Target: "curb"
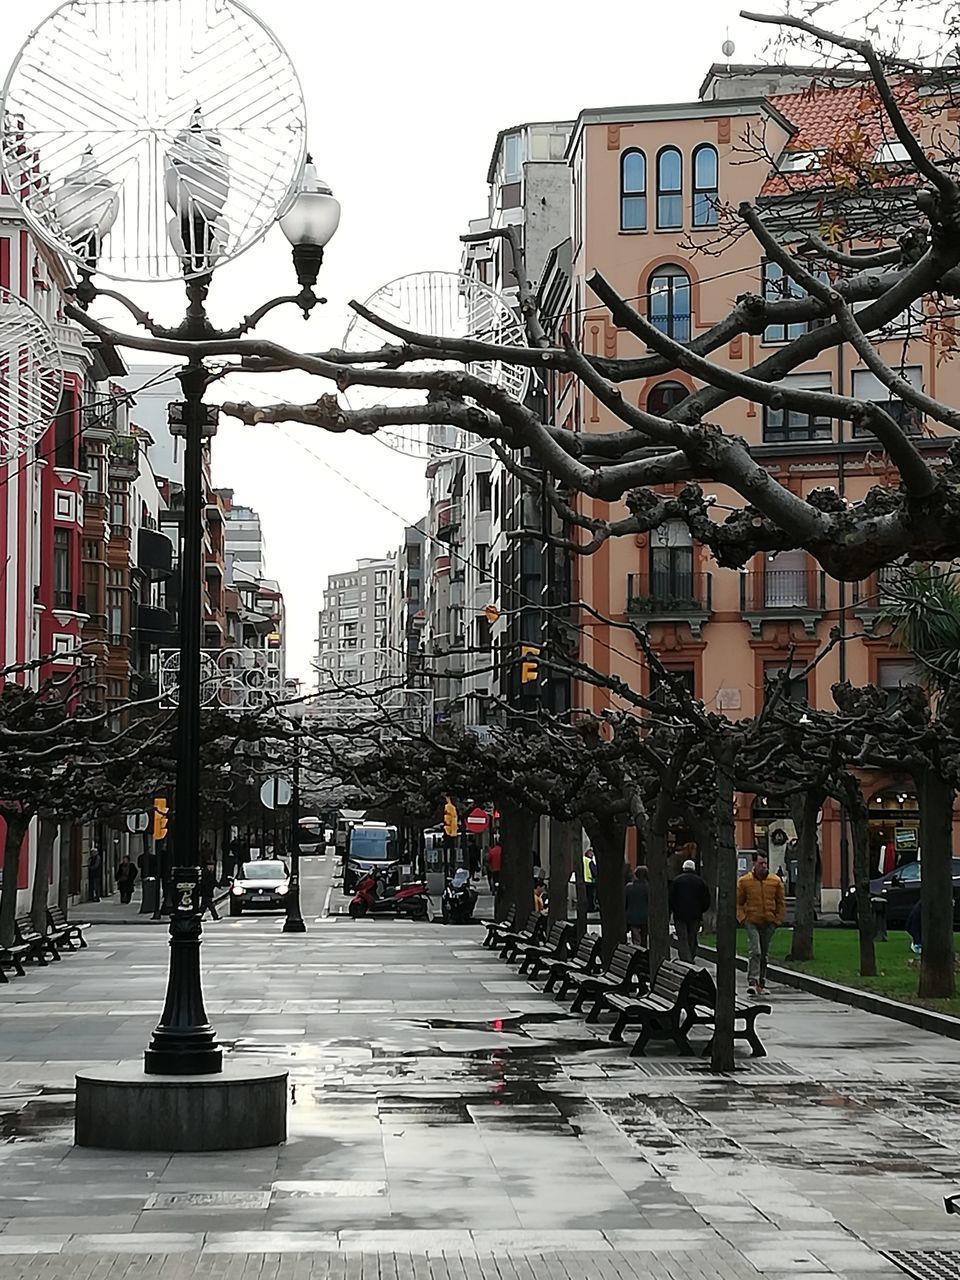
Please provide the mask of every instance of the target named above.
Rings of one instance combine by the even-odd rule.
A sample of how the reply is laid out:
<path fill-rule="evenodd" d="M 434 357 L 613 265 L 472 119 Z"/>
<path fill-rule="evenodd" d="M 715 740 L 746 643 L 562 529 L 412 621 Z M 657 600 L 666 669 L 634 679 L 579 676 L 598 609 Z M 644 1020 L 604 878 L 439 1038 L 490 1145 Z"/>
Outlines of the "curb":
<path fill-rule="evenodd" d="M 960 1040 L 960 1018 L 892 1000 L 871 992 L 845 986 L 779 966 L 768 965 L 767 974 L 783 984 L 823 998 L 956 1040 Z M 700 945 L 699 954 L 715 963 L 717 954 L 714 948 Z M 737 956 L 737 969 L 746 971 L 747 961 L 746 957 Z"/>
<path fill-rule="evenodd" d="M 90 918 L 91 915 L 96 917 L 95 908 L 97 904 L 93 904 L 94 909 L 83 922 L 90 924 L 91 928 L 105 927 L 118 928 L 162 925 L 169 928 L 169 917 L 163 917 L 159 920 L 154 918 L 151 913 L 139 913 L 139 907 L 135 915 L 115 918 L 104 916 L 97 918 Z M 222 889 L 215 895 L 214 902 L 218 907 L 229 898 L 229 889 Z M 85 904 L 80 902 L 77 906 L 82 916 Z"/>

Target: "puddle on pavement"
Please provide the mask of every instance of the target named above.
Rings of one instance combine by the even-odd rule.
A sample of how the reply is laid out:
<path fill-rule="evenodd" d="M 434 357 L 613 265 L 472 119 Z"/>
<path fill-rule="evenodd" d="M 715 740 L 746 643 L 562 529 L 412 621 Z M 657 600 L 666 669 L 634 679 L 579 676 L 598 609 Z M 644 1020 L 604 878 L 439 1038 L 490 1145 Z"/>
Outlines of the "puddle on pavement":
<path fill-rule="evenodd" d="M 6 1096 L 0 1100 L 0 1142 L 8 1143 L 28 1141 L 45 1141 L 65 1133 L 72 1134 L 74 1115 L 74 1092 L 66 1088 L 43 1086 L 36 1089 L 30 1089 L 28 1095 Z M 11 1101 L 17 1109 L 7 1110 L 3 1107 Z"/>

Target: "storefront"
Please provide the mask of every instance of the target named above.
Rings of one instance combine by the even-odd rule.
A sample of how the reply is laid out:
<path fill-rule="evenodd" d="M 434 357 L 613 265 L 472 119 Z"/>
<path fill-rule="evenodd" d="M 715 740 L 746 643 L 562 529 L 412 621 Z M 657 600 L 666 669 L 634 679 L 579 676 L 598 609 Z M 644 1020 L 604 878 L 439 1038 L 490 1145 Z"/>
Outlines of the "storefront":
<path fill-rule="evenodd" d="M 920 849 L 920 814 L 915 790 L 912 782 L 886 788 L 873 796 L 868 800 L 871 867 L 873 874 L 881 874 L 905 863 L 917 860 Z"/>

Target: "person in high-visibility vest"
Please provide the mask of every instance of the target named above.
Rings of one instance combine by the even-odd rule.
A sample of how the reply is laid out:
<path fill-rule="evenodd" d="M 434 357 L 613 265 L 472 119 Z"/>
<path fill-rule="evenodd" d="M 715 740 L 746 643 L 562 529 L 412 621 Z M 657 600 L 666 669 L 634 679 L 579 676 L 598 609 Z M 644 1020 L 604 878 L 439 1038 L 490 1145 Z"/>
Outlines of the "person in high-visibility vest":
<path fill-rule="evenodd" d="M 596 908 L 596 877 L 597 871 L 595 858 L 592 848 L 587 848 L 583 854 L 583 872 L 587 903 L 587 910 L 593 912 Z"/>

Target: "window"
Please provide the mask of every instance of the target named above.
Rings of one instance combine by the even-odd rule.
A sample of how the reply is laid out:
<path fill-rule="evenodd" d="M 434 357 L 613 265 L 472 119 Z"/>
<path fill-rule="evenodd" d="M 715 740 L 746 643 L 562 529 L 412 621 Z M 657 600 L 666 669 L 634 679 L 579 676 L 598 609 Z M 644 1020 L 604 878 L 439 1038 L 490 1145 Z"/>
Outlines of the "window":
<path fill-rule="evenodd" d="M 503 179 L 505 183 L 518 182 L 522 175 L 523 151 L 522 144 L 523 140 L 521 133 L 512 133 L 505 136 L 503 144 L 503 164 L 504 168 Z"/>
<path fill-rule="evenodd" d="M 856 399 L 877 402 L 908 434 L 919 434 L 923 414 L 919 409 L 896 398 L 891 398 L 889 389 L 869 370 L 853 370 L 852 392 Z M 922 390 L 922 366 L 909 366 L 895 369 L 899 376 L 916 388 Z M 854 423 L 852 435 L 856 438 L 870 437 L 874 434 L 864 423 Z"/>
<path fill-rule="evenodd" d="M 693 554 L 692 539 L 689 529 L 680 521 L 669 521 L 651 532 L 650 538 L 650 560 L 651 596 L 658 601 L 676 601 L 689 602 L 693 600 Z"/>
<path fill-rule="evenodd" d="M 489 576 L 489 548 L 488 544 L 482 543 L 477 543 L 476 548 L 475 563 L 481 579 L 487 579 Z"/>
<path fill-rule="evenodd" d="M 783 407 L 777 409 L 764 405 L 763 420 L 763 441 L 782 443 L 802 442 L 833 439 L 833 423 L 830 414 L 819 415 Z M 809 374 L 789 375 L 781 380 L 780 385 L 785 389 L 820 391 L 831 391 L 830 374 Z"/>
<path fill-rule="evenodd" d="M 795 150 L 793 151 L 784 151 L 781 155 L 777 164 L 778 172 L 783 173 L 793 173 L 814 171 L 820 169 L 821 153 L 813 150 Z"/>
<path fill-rule="evenodd" d="M 789 673 L 781 694 L 781 698 L 788 702 L 799 705 L 807 705 L 809 701 L 807 679 L 799 670 L 794 669 Z M 764 664 L 764 701 L 770 694 L 771 687 L 785 669 L 781 665 L 771 664 Z"/>
<path fill-rule="evenodd" d="M 651 324 L 661 332 L 679 342 L 689 342 L 691 334 L 691 289 L 689 276 L 681 267 L 670 264 L 657 269 L 649 281 L 648 316 Z"/>
<path fill-rule="evenodd" d="M 620 229 L 624 231 L 647 230 L 646 178 L 646 159 L 642 150 L 632 149 L 623 153 L 621 157 L 620 180 Z"/>
<path fill-rule="evenodd" d="M 73 469 L 75 465 L 75 443 L 76 435 L 74 423 L 75 397 L 72 389 L 64 389 L 56 414 L 54 435 L 55 445 L 54 454 L 56 467 Z"/>
<path fill-rule="evenodd" d="M 900 142 L 884 142 L 879 145 L 874 155 L 874 162 L 878 164 L 910 163 L 910 157 L 905 145 Z"/>
<path fill-rule="evenodd" d="M 764 605 L 768 608 L 805 608 L 808 604 L 808 578 L 806 553 L 802 550 L 792 550 L 770 556 L 765 565 L 764 578 Z"/>
<path fill-rule="evenodd" d="M 763 298 L 768 302 L 781 302 L 787 300 L 807 297 L 805 290 L 791 277 L 785 274 L 782 267 L 778 263 L 765 260 L 762 264 Z M 778 323 L 767 325 L 763 334 L 763 343 L 774 343 L 792 341 L 806 333 L 812 327 L 819 325 L 822 321 L 800 321 L 788 324 Z M 817 272 L 818 278 L 825 282 L 829 282 L 825 269 Z"/>
<path fill-rule="evenodd" d="M 123 638 L 123 593 L 121 589 L 112 588 L 107 590 L 107 609 L 109 640 L 112 645 L 119 645 Z"/>
<path fill-rule="evenodd" d="M 668 668 L 668 673 L 670 680 L 665 679 L 657 672 L 651 670 L 651 699 L 662 704 L 669 704 L 673 702 L 676 696 L 675 691 L 678 679 L 680 684 L 692 697 L 696 697 L 695 678 L 695 668 L 691 665 Z"/>
<path fill-rule="evenodd" d="M 125 526 L 127 522 L 126 513 L 127 509 L 126 498 L 122 492 L 117 490 L 111 490 L 111 513 L 110 520 L 112 527 L 121 528 Z"/>
<path fill-rule="evenodd" d="M 415 544 L 409 546 L 407 550 L 407 557 L 408 569 L 412 571 L 421 569 L 421 547 Z M 487 477 L 487 484 L 488 494 L 490 489 L 489 474 Z"/>
<path fill-rule="evenodd" d="M 677 148 L 669 147 L 661 150 L 657 158 L 657 229 L 679 229 L 682 225 L 682 156 Z"/>
<path fill-rule="evenodd" d="M 910 662 L 899 660 L 888 661 L 884 660 L 877 663 L 877 687 L 887 692 L 887 705 L 893 705 L 898 699 L 901 686 L 918 682 L 914 666 Z"/>
<path fill-rule="evenodd" d="M 647 394 L 646 408 L 647 412 L 659 416 L 663 416 L 690 394 L 687 388 L 675 381 L 666 380 L 655 384 Z"/>
<path fill-rule="evenodd" d="M 710 227 L 718 225 L 718 153 L 712 145 L 704 144 L 696 148 L 693 155 L 693 188 L 692 219 L 694 227 Z"/>
<path fill-rule="evenodd" d="M 57 608 L 72 608 L 70 545 L 71 540 L 69 529 L 54 529 L 54 603 Z"/>
<path fill-rule="evenodd" d="M 489 472 L 477 474 L 476 483 L 476 488 L 478 507 L 479 511 L 487 511 L 491 510 L 492 498 L 491 480 Z M 419 567 L 419 547 L 411 548 L 410 568 L 414 568 L 414 562 L 412 558 L 412 552 L 417 551 L 416 567 Z"/>

